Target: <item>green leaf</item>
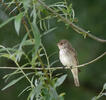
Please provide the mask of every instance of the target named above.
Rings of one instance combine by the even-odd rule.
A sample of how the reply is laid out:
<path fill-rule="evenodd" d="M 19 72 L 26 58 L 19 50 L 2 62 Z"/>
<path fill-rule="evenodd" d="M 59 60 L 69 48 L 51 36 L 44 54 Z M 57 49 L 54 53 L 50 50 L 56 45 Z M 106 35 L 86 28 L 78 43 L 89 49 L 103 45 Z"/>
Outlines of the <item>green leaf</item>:
<path fill-rule="evenodd" d="M 30 15 L 31 18 L 33 15 L 33 23 L 36 22 L 37 15 L 36 12 L 36 4 L 37 3 L 33 4 L 33 9 Z"/>
<path fill-rule="evenodd" d="M 106 96 L 106 93 L 102 93 L 102 95 Z"/>
<path fill-rule="evenodd" d="M 26 76 L 22 76 L 18 78 L 13 80 L 2 89 L 3 90 L 4 90 L 15 84 L 23 78 Z M 33 74 L 31 73 L 27 73 L 29 74 L 25 74 L 28 75 Z"/>
<path fill-rule="evenodd" d="M 60 100 L 56 90 L 52 87 L 50 85 L 49 95 L 50 93 L 50 100 Z"/>
<path fill-rule="evenodd" d="M 18 96 L 20 96 L 26 91 L 32 87 L 30 86 L 27 87 L 23 90 L 22 91 Z"/>
<path fill-rule="evenodd" d="M 52 28 L 44 32 L 41 36 L 44 36 L 53 31 L 56 30 L 57 27 L 53 27 L 55 28 Z"/>
<path fill-rule="evenodd" d="M 27 11 L 30 6 L 30 4 L 31 0 L 22 0 L 23 5 L 25 10 Z"/>
<path fill-rule="evenodd" d="M 67 75 L 66 74 L 57 79 L 56 84 L 55 82 L 55 87 L 57 87 L 61 85 L 64 81 L 66 79 Z"/>
<path fill-rule="evenodd" d="M 103 96 L 103 93 L 99 95 L 92 98 L 91 100 L 97 100 Z"/>
<path fill-rule="evenodd" d="M 96 96 L 91 99 L 92 100 L 97 100 L 97 97 Z"/>
<path fill-rule="evenodd" d="M 33 39 L 28 39 L 30 40 L 26 40 L 23 45 L 23 46 L 34 45 L 35 40 Z"/>
<path fill-rule="evenodd" d="M 1 55 L 1 57 L 4 57 L 10 59 L 15 62 L 16 61 L 15 54 L 5 54 L 7 53 Z"/>
<path fill-rule="evenodd" d="M 19 49 L 22 49 L 23 45 L 26 40 L 28 36 L 28 33 L 24 35 L 23 39 L 20 44 Z"/>
<path fill-rule="evenodd" d="M 23 45 L 27 38 L 28 34 L 25 34 L 25 35 L 22 41 L 19 46 L 19 50 L 18 48 L 16 56 L 16 61 L 20 61 L 21 58 L 24 53 L 22 49 Z"/>
<path fill-rule="evenodd" d="M 103 87 L 103 89 L 106 89 L 106 82 Z"/>
<path fill-rule="evenodd" d="M 37 23 L 32 23 L 32 29 L 35 41 L 35 56 L 36 54 L 38 49 L 41 43 L 40 33 L 36 24 Z"/>
<path fill-rule="evenodd" d="M 62 97 L 66 94 L 64 93 L 62 93 L 58 96 Z"/>
<path fill-rule="evenodd" d="M 15 58 L 17 62 L 18 60 L 18 63 L 21 59 L 22 55 L 24 55 L 24 53 L 22 49 L 18 49 L 15 54 L 16 54 Z"/>
<path fill-rule="evenodd" d="M 19 78 L 12 81 L 3 88 L 2 90 L 4 90 L 15 84 L 23 78 L 24 76 L 20 77 Z"/>
<path fill-rule="evenodd" d="M 49 65 L 52 66 L 56 63 L 59 62 L 59 59 L 54 61 Z"/>
<path fill-rule="evenodd" d="M 28 97 L 27 100 L 34 100 L 34 97 L 38 98 L 41 92 L 41 90 L 43 87 L 42 80 L 37 86 L 33 88 Z"/>
<path fill-rule="evenodd" d="M 3 49 L 0 49 L 0 53 L 1 52 L 5 51 L 10 54 L 9 50 L 11 49 L 9 48 L 7 48 L 1 45 L 0 44 L 0 48 L 1 48 Z M 12 48 L 11 50 L 13 50 Z"/>
<path fill-rule="evenodd" d="M 0 23 L 0 28 L 1 28 L 7 24 L 14 19 L 15 19 L 15 15 L 14 17 L 12 17 L 7 20 L 1 24 Z"/>
<path fill-rule="evenodd" d="M 19 69 L 15 70 L 14 72 L 7 74 L 2 78 L 5 79 L 5 83 L 6 82 L 14 75 L 15 77 L 15 75 L 23 72 L 19 71 Z"/>
<path fill-rule="evenodd" d="M 18 14 L 15 18 L 14 25 L 15 23 L 15 29 L 18 35 L 19 35 L 19 33 L 21 25 L 21 20 L 23 16 L 23 13 Z"/>

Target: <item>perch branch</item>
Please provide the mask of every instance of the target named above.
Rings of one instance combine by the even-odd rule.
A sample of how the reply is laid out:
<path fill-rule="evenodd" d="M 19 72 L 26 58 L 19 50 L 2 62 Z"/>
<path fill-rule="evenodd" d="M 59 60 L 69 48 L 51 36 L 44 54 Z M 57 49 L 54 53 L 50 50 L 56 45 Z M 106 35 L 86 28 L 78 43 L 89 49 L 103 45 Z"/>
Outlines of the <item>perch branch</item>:
<path fill-rule="evenodd" d="M 104 56 L 106 55 L 106 52 L 105 52 L 99 56 L 98 57 L 94 59 L 89 62 L 76 66 L 75 66 L 71 68 L 76 68 L 77 66 L 77 68 L 85 66 L 90 64 L 98 60 Z M 33 68 L 29 67 L 25 67 L 20 69 L 27 70 L 35 70 L 35 69 L 39 70 L 43 70 L 43 68 Z M 50 68 L 45 68 L 45 70 L 52 70 L 63 69 L 63 67 L 54 67 Z M 14 70 L 19 68 L 15 67 L 0 67 L 0 69 L 14 69 Z M 69 67 L 65 67 L 65 69 L 71 69 Z"/>
<path fill-rule="evenodd" d="M 91 34 L 87 31 L 81 28 L 73 23 L 69 20 L 65 18 L 56 12 L 51 8 L 46 5 L 45 3 L 40 0 L 37 1 L 48 10 L 53 13 L 53 14 L 57 16 L 64 22 L 70 25 L 71 28 L 72 26 L 73 30 L 74 30 L 78 33 L 83 33 L 87 35 L 85 36 L 88 36 L 93 39 L 99 42 L 106 43 L 106 40 L 102 39 L 99 38 Z"/>

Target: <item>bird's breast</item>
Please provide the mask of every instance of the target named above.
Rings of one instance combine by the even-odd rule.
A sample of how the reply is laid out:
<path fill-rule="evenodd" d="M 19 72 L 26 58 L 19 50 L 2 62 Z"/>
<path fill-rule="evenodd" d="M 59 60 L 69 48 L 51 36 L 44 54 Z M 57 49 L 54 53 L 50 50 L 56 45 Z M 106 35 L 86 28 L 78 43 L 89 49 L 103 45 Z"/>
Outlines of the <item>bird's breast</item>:
<path fill-rule="evenodd" d="M 61 51 L 60 49 L 59 56 L 60 60 L 63 65 L 66 66 L 71 66 L 72 65 L 73 57 L 72 59 L 73 55 L 70 55 L 72 54 L 68 51 L 64 49 L 62 49 Z"/>

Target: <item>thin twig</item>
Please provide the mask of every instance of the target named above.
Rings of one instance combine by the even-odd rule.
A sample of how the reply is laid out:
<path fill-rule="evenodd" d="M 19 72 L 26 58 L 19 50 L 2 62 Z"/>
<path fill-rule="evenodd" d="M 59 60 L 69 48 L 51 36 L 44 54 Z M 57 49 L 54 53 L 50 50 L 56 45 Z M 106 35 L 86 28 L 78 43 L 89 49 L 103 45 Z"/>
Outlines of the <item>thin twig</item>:
<path fill-rule="evenodd" d="M 35 87 L 31 80 L 30 80 L 23 70 L 17 62 L 15 62 L 18 67 L 18 70 L 19 68 L 22 73 L 26 78 L 28 80 L 32 87 Z"/>
<path fill-rule="evenodd" d="M 38 0 L 39 3 L 51 12 L 58 17 L 64 22 L 70 25 L 71 28 L 72 26 L 73 30 L 74 30 L 78 33 L 82 34 L 81 33 L 87 34 L 85 35 L 88 36 L 93 39 L 99 42 L 106 43 L 106 40 L 102 39 L 99 38 L 91 34 L 87 31 L 81 28 L 73 23 L 68 19 L 65 18 L 56 12 L 51 8 L 43 2 L 40 0 Z"/>
<path fill-rule="evenodd" d="M 85 66 L 90 64 L 98 60 L 104 56 L 106 55 L 106 52 L 105 52 L 99 56 L 98 57 L 94 59 L 89 62 L 76 66 L 75 66 L 71 68 L 76 68 L 77 66 L 77 68 Z M 35 70 L 35 69 L 39 70 L 43 70 L 44 68 L 39 68 L 35 67 L 37 68 L 27 67 L 22 68 L 20 69 L 27 70 Z M 45 68 L 46 71 L 47 70 L 52 70 L 63 69 L 63 67 L 53 67 L 51 68 Z M 0 67 L 0 69 L 19 69 L 16 67 Z M 65 69 L 71 69 L 69 67 L 65 67 Z"/>

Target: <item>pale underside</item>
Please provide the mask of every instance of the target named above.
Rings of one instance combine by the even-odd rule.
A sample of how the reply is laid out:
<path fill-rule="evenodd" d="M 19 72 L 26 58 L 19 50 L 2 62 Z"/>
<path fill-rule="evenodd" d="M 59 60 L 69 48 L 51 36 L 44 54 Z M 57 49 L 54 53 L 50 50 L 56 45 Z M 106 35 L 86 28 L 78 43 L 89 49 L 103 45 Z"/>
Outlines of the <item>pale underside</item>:
<path fill-rule="evenodd" d="M 76 57 L 75 59 L 75 54 L 67 49 L 61 49 L 59 52 L 59 56 L 60 60 L 63 65 L 68 67 L 72 66 L 76 66 L 77 64 Z"/>

